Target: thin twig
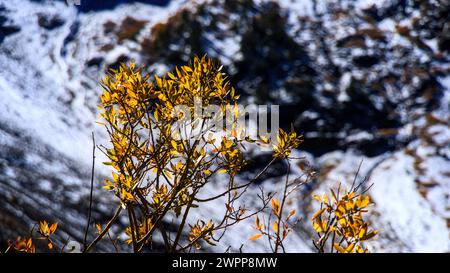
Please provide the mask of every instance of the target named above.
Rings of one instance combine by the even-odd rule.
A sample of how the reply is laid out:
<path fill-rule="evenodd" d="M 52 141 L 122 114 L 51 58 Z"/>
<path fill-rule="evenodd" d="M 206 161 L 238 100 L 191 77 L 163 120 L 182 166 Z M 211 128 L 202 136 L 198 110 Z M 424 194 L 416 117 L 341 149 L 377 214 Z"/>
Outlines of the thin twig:
<path fill-rule="evenodd" d="M 363 161 L 363 160 L 362 158 L 355 174 L 354 179 L 351 186 L 350 191 L 356 191 L 357 189 L 355 187 L 356 183 L 355 185 L 357 179 L 360 172 Z"/>
<path fill-rule="evenodd" d="M 91 220 L 91 216 L 93 199 L 93 185 L 94 181 L 95 165 L 95 150 L 96 146 L 94 132 L 92 132 L 93 151 L 92 152 L 92 161 L 91 178 L 90 191 L 89 208 L 87 221 L 85 231 L 84 239 L 83 244 L 84 248 L 86 248 L 87 237 L 90 225 Z"/>
<path fill-rule="evenodd" d="M 84 249 L 83 253 L 85 253 L 89 252 L 92 248 L 94 246 L 102 239 L 109 230 L 113 224 L 120 214 L 121 210 L 122 212 L 122 207 L 123 206 L 119 205 L 114 215 L 111 219 L 107 224 L 102 232 Z"/>

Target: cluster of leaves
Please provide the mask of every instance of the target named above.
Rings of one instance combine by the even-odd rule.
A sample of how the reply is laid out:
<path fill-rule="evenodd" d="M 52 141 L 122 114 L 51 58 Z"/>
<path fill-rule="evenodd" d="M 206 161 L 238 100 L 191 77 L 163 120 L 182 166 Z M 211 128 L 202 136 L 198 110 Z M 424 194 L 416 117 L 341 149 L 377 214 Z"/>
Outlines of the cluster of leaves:
<path fill-rule="evenodd" d="M 313 196 L 321 205 L 319 210 L 312 217 L 313 228 L 317 233 L 318 239 L 314 241 L 314 245 L 319 252 L 325 252 L 325 248 L 329 243 L 330 252 L 337 251 L 341 253 L 367 253 L 368 249 L 364 247 L 363 242 L 372 239 L 379 231 L 370 229 L 369 223 L 364 220 L 364 214 L 368 212 L 367 208 L 371 203 L 369 196 L 362 194 L 358 194 L 354 191 L 349 191 L 341 195 L 338 189 L 337 193 L 331 190 L 332 197 L 330 199 L 326 193 L 321 197 L 317 195 Z"/>
<path fill-rule="evenodd" d="M 292 129 L 290 133 L 285 132 L 284 130 L 280 129 L 278 134 L 276 143 L 273 146 L 274 153 L 274 157 L 280 157 L 278 158 L 288 159 L 293 149 L 297 148 L 302 142 L 302 138 Z"/>
<path fill-rule="evenodd" d="M 369 223 L 364 220 L 364 214 L 368 212 L 368 207 L 371 203 L 369 196 L 362 193 L 356 193 L 364 181 L 355 187 L 356 177 L 359 171 L 359 168 L 350 190 L 342 194 L 340 184 L 336 194 L 331 188 L 331 199 L 325 192 L 322 197 L 313 194 L 314 199 L 320 202 L 320 206 L 319 210 L 315 212 L 311 220 L 314 229 L 319 239 L 313 241 L 314 246 L 320 254 L 326 252 L 326 247 L 329 246 L 330 252 L 336 251 L 340 253 L 366 253 L 370 251 L 364 247 L 363 243 L 371 239 L 378 234 L 378 230 L 370 229 Z M 285 253 L 284 241 L 292 230 L 292 227 L 300 221 L 300 219 L 293 220 L 291 219 L 296 213 L 295 209 L 287 210 L 285 209 L 289 196 L 302 185 L 308 182 L 315 173 L 311 172 L 306 173 L 306 178 L 298 177 L 292 180 L 289 179 L 290 167 L 289 160 L 291 143 L 292 147 L 296 147 L 302 140 L 293 132 L 288 134 L 283 131 L 280 131 L 276 145 L 274 145 L 274 157 L 282 158 L 286 160 L 288 167 L 284 188 L 281 200 L 276 198 L 272 198 L 268 219 L 261 220 L 256 215 L 255 229 L 259 232 L 248 239 L 254 241 L 264 236 L 267 238 L 272 251 L 276 254 L 280 249 Z"/>
<path fill-rule="evenodd" d="M 50 224 L 46 221 L 41 221 L 38 228 L 37 233 L 37 238 L 35 235 L 34 226 L 28 237 L 19 237 L 13 242 L 8 242 L 8 247 L 5 253 L 11 252 L 34 253 L 36 252 L 36 245 L 35 241 L 37 240 L 46 242 L 46 245 L 49 251 L 53 250 L 55 247 L 55 243 L 53 242 L 52 235 L 56 232 L 58 225 L 57 223 Z"/>

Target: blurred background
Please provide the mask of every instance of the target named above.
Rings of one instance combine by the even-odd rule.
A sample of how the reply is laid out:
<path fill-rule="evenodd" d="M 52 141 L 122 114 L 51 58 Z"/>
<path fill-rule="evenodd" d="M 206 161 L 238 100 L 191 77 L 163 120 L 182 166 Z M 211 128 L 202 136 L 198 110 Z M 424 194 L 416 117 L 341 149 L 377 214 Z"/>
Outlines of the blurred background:
<path fill-rule="evenodd" d="M 297 154 L 308 159 L 308 163 L 297 161 L 295 173 L 313 169 L 318 175 L 290 202 L 302 218 L 287 242 L 287 252 L 314 252 L 311 240 L 313 233 L 309 220 L 314 210 L 311 193 L 322 193 L 330 187 L 351 183 L 361 162 L 358 179 L 367 179 L 373 186 L 369 193 L 375 203 L 369 220 L 381 233 L 369 246 L 372 251 L 397 252 L 449 252 L 450 245 L 450 1 L 446 0 L 282 0 L 278 1 L 258 0 L 139 0 L 80 0 L 80 6 L 54 0 L 0 0 L 0 242 L 3 247 L 7 240 L 27 233 L 36 220 L 46 219 L 60 222 L 60 240 L 70 239 L 82 241 L 87 212 L 92 154 L 91 131 L 95 132 L 97 143 L 108 144 L 102 128 L 96 124 L 98 98 L 101 92 L 99 82 L 109 68 L 117 68 L 121 63 L 133 60 L 146 67 L 147 72 L 162 75 L 177 65 L 184 64 L 193 56 L 206 54 L 222 63 L 243 102 L 280 105 L 282 127 L 289 127 L 291 122 L 306 138 Z M 93 217 L 96 223 L 105 223 L 114 211 L 113 196 L 101 189 L 102 177 L 110 175 L 98 154 Z M 223 239 L 220 245 L 206 251 L 240 250 L 262 252 L 271 250 L 262 242 L 249 242 L 246 238 L 255 233 L 249 224 L 240 226 Z M 240 178 L 249 178 L 270 159 L 270 153 L 254 151 L 247 155 L 250 161 Z M 285 174 L 286 168 L 281 163 L 257 183 L 275 190 Z M 214 206 L 198 210 L 197 214 L 214 218 Z M 111 251 L 113 246 L 103 243 L 98 250 Z M 245 202 L 252 205 L 256 198 Z"/>

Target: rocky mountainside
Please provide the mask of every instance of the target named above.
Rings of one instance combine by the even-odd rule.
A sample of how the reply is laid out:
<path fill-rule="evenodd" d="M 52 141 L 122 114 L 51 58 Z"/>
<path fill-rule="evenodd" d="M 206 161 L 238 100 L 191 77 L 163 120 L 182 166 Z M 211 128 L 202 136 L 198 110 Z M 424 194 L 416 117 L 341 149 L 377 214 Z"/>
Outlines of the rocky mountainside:
<path fill-rule="evenodd" d="M 280 105 L 282 126 L 288 127 L 291 123 L 305 135 L 305 142 L 297 153 L 308 158 L 308 166 L 317 172 L 317 177 L 298 193 L 298 200 L 292 203 L 303 217 L 289 243 L 288 251 L 312 251 L 310 217 L 313 211 L 310 195 L 314 192 L 322 192 L 340 182 L 350 184 L 362 160 L 359 179 L 367 178 L 374 185 L 369 192 L 376 204 L 370 221 L 382 232 L 370 247 L 375 251 L 450 251 L 450 201 L 450 24 L 447 14 L 450 10 L 450 1 L 296 0 L 112 1 L 94 1 L 78 6 L 68 6 L 62 1 L 11 0 L 0 3 L 0 239 L 4 240 L 27 232 L 32 222 L 39 219 L 59 220 L 63 233 L 81 242 L 87 213 L 92 148 L 91 131 L 95 132 L 97 143 L 107 143 L 102 128 L 96 124 L 98 97 L 101 91 L 98 83 L 107 70 L 129 60 L 135 60 L 150 72 L 160 74 L 188 61 L 192 56 L 205 54 L 221 61 L 233 84 L 242 95 L 242 100 L 251 103 Z M 102 155 L 98 155 L 94 219 L 98 222 L 105 221 L 113 212 L 112 197 L 101 190 L 101 178 L 110 172 L 100 164 Z M 244 242 L 244 251 L 269 251 L 265 245 L 236 239 L 250 237 L 252 228 L 244 224 L 235 230 L 241 236 L 227 236 L 215 251 L 222 251 L 230 245 L 236 252 Z M 251 162 L 240 178 L 245 179 L 255 173 L 271 156 L 254 151 L 248 155 Z M 275 190 L 286 171 L 281 164 L 259 183 Z M 215 207 L 197 211 L 203 215 L 214 215 Z M 299 175 L 305 167 L 304 162 L 299 162 L 293 172 Z M 111 249 L 105 243 L 103 250 Z"/>

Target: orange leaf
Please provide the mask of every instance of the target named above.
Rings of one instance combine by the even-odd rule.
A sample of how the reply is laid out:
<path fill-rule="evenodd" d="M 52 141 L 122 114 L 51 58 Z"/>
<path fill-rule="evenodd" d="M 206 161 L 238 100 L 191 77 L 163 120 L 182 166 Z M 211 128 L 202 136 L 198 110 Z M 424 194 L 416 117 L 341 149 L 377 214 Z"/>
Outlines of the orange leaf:
<path fill-rule="evenodd" d="M 322 213 L 327 209 L 323 208 L 322 208 L 313 215 L 312 220 L 314 220 L 322 215 Z"/>
<path fill-rule="evenodd" d="M 263 234 L 257 234 L 253 236 L 248 239 L 254 241 L 258 239 L 262 236 L 262 235 Z"/>
<path fill-rule="evenodd" d="M 296 211 L 295 209 L 291 211 L 290 211 L 289 215 L 287 216 L 287 220 L 288 219 L 294 215 L 295 215 Z"/>

